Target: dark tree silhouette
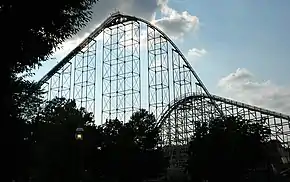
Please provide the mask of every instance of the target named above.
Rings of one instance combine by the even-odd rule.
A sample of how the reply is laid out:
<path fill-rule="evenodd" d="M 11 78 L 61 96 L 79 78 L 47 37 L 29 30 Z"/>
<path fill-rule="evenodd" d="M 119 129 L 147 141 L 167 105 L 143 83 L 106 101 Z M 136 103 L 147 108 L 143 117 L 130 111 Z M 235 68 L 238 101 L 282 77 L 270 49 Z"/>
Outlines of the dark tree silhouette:
<path fill-rule="evenodd" d="M 138 181 L 142 181 L 146 179 L 157 178 L 160 174 L 164 174 L 168 166 L 168 160 L 164 156 L 163 149 L 157 145 L 161 142 L 160 133 L 160 128 L 155 126 L 157 126 L 157 122 L 154 115 L 143 109 L 140 110 L 140 111 L 133 113 L 129 121 L 125 126 L 131 130 L 134 135 L 134 143 L 138 146 L 140 153 L 138 157 L 141 161 L 134 167 L 139 166 L 139 170 L 134 174 L 137 179 L 134 180 Z"/>
<path fill-rule="evenodd" d="M 27 122 L 31 121 L 35 116 L 37 112 L 39 107 L 43 102 L 42 97 L 44 93 L 42 90 L 37 87 L 37 83 L 36 82 L 27 80 L 26 78 L 30 76 L 32 74 L 27 74 L 22 76 L 16 77 L 18 76 L 13 75 L 11 82 L 12 94 L 12 108 L 11 117 L 12 117 L 24 120 Z"/>
<path fill-rule="evenodd" d="M 143 109 L 133 114 L 128 123 L 123 124 L 120 120 L 109 120 L 100 128 L 102 131 L 104 140 L 101 145 L 100 154 L 97 161 L 99 165 L 98 172 L 103 181 L 118 181 L 122 182 L 131 181 L 139 182 L 150 179 L 153 179 L 164 173 L 168 165 L 168 160 L 164 158 L 162 149 L 157 146 L 160 141 L 159 132 L 159 128 L 156 128 L 156 118 Z"/>
<path fill-rule="evenodd" d="M 220 181 L 254 181 L 258 178 L 263 182 L 262 177 L 266 177 L 263 179 L 268 179 L 269 176 L 259 175 L 267 170 L 267 152 L 265 148 L 265 144 L 269 140 L 270 130 L 263 126 L 262 121 L 255 121 L 247 120 L 237 117 L 228 117 L 224 119 L 219 118 L 211 120 L 209 123 L 196 123 L 195 133 L 194 134 L 189 149 L 189 157 L 187 169 L 192 181 L 201 181 L 208 180 L 209 182 Z"/>
<path fill-rule="evenodd" d="M 65 40 L 78 32 L 90 19 L 92 14 L 91 9 L 96 0 L 68 0 L 58 1 L 54 0 L 50 1 L 7 1 L 5 0 L 0 2 L 0 17 L 1 27 L 0 34 L 3 53 L 14 53 L 9 55 L 8 59 L 5 63 L 11 68 L 13 72 L 22 72 L 39 64 L 48 58 L 59 45 L 61 43 Z"/>
<path fill-rule="evenodd" d="M 5 130 L 9 132 L 7 139 L 9 142 L 4 149 L 9 149 L 9 155 L 6 155 L 7 164 L 4 162 L 5 170 L 7 170 L 6 174 L 9 178 L 6 180 L 19 179 L 27 179 L 29 175 L 28 167 L 29 163 L 29 140 L 27 140 L 30 134 L 30 129 L 28 123 L 30 123 L 34 118 L 39 106 L 42 102 L 40 95 L 42 93 L 40 89 L 36 89 L 36 83 L 25 80 L 25 76 L 19 77 L 13 76 L 12 78 L 13 80 L 11 85 L 12 93 L 12 108 L 8 122 L 4 120 L 1 124 L 6 124 Z"/>
<path fill-rule="evenodd" d="M 91 174 L 83 172 L 88 168 L 90 163 L 89 161 L 93 154 L 96 142 L 96 128 L 93 123 L 93 118 L 91 113 L 87 113 L 84 108 L 78 109 L 74 101 L 62 99 L 63 98 L 57 98 L 49 102 L 47 106 L 40 111 L 32 124 L 33 129 L 32 142 L 32 151 L 33 161 L 31 172 L 31 176 L 33 180 L 42 182 L 49 181 L 68 181 L 72 182 L 81 180 L 79 178 L 83 179 Z M 78 127 L 84 127 L 84 139 L 81 146 L 76 142 L 78 142 L 75 138 L 75 134 Z"/>
<path fill-rule="evenodd" d="M 15 84 L 20 83 L 16 80 L 16 74 L 31 70 L 37 66 L 41 65 L 41 62 L 45 61 L 63 41 L 75 34 L 90 20 L 92 14 L 91 9 L 96 0 L 84 0 L 44 1 L 12 1 L 4 0 L 0 2 L 0 17 L 1 27 L 0 31 L 1 47 L 1 53 L 4 59 L 1 62 L 1 77 L 0 81 L 3 86 L 1 94 L 1 102 L 2 106 L 1 113 L 1 123 L 3 130 L 5 136 L 12 136 L 5 139 L 1 144 L 6 147 L 1 151 L 5 154 L 7 163 L 3 164 L 5 170 L 3 180 L 11 181 L 11 178 L 15 178 L 14 161 L 19 160 L 17 158 L 19 151 L 23 151 L 21 144 L 23 140 L 23 136 L 19 134 L 24 132 L 21 121 L 15 119 L 17 116 L 25 114 L 21 111 L 28 112 L 33 111 L 33 108 L 24 110 L 22 103 L 32 103 L 23 100 L 30 98 L 22 95 L 17 95 L 17 89 L 24 91 L 28 91 L 22 88 L 23 85 L 18 85 L 15 91 Z M 34 87 L 29 87 L 29 90 L 32 91 Z M 15 100 L 19 103 L 15 105 Z"/>
<path fill-rule="evenodd" d="M 5 86 L 1 95 L 1 101 L 5 108 L 3 112 L 5 120 L 9 120 L 9 113 L 14 112 L 11 104 L 12 102 L 11 94 L 13 91 L 11 87 L 13 74 L 30 70 L 45 61 L 63 41 L 75 34 L 90 20 L 92 14 L 91 9 L 96 0 L 79 0 L 49 1 L 9 1 L 5 0 L 0 2 L 0 17 L 1 27 L 0 31 L 1 47 L 1 52 L 5 59 L 1 63 L 2 76 L 1 77 L 1 83 Z"/>
<path fill-rule="evenodd" d="M 94 125 L 94 122 L 91 114 L 86 112 L 83 108 L 78 109 L 74 101 L 57 98 L 48 103 L 46 107 L 42 108 L 29 126 L 31 134 L 28 138 L 30 145 L 32 157 L 30 175 L 35 182 L 39 181 L 43 182 L 48 181 L 67 181 L 71 182 L 75 181 L 79 181 L 79 177 L 84 181 L 118 181 L 122 182 L 131 181 L 140 182 L 149 179 L 155 178 L 164 173 L 168 164 L 167 160 L 164 158 L 162 149 L 156 145 L 160 142 L 159 133 L 159 128 L 155 127 L 156 121 L 153 115 L 144 110 L 134 113 L 129 122 L 124 124 L 118 120 L 109 120 L 104 124 L 98 127 Z M 80 126 L 84 128 L 84 139 L 81 146 L 76 142 L 74 136 L 76 128 Z"/>

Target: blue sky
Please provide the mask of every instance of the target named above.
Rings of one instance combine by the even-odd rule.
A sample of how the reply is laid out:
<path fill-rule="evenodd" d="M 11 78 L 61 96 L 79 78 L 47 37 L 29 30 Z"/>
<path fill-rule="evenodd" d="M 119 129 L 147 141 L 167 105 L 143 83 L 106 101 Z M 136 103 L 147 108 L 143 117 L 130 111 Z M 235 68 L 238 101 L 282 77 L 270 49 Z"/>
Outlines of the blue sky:
<path fill-rule="evenodd" d="M 199 28 L 195 36 L 188 36 L 189 41 L 184 41 L 183 46 L 188 48 L 193 47 L 200 49 L 205 49 L 207 53 L 204 56 L 200 57 L 195 65 L 196 69 L 203 81 L 211 92 L 260 106 L 288 113 L 290 112 L 289 98 L 290 96 L 289 84 L 290 73 L 288 70 L 290 67 L 290 26 L 288 22 L 290 18 L 290 1 L 253 0 L 221 0 L 217 1 L 205 0 L 202 1 L 177 0 L 173 1 L 169 1 L 169 5 L 179 11 L 187 11 L 191 14 L 199 17 Z M 247 79 L 237 79 L 248 74 L 252 76 Z M 227 89 L 223 88 L 227 84 L 235 88 Z M 251 98 L 252 94 L 264 97 L 258 98 Z M 255 85 L 255 87 L 249 87 L 249 85 Z"/>
<path fill-rule="evenodd" d="M 199 17 L 201 23 L 198 35 L 198 41 L 192 41 L 196 44 L 187 46 L 194 46 L 205 49 L 209 53 L 199 63 L 199 72 L 207 85 L 213 85 L 217 82 L 219 78 L 227 74 L 240 67 L 246 68 L 255 74 L 260 79 L 267 80 L 271 80 L 277 84 L 288 85 L 290 76 L 288 69 L 290 68 L 290 34 L 290 25 L 287 23 L 290 18 L 290 1 L 240 0 L 225 0 L 213 1 L 209 0 L 197 1 L 191 1 L 187 0 L 182 3 L 177 0 L 172 2 L 172 6 L 181 11 L 187 11 Z M 207 75 L 210 71 L 212 78 L 207 79 Z"/>
<path fill-rule="evenodd" d="M 177 32 L 181 31 L 179 18 L 183 16 L 188 18 L 185 22 L 185 26 L 193 24 L 194 28 L 188 28 L 180 38 L 174 40 L 185 55 L 188 55 L 189 49 L 201 52 L 188 58 L 207 87 L 212 93 L 259 106 L 286 113 L 290 113 L 290 82 L 289 84 L 290 73 L 288 70 L 290 67 L 290 24 L 288 23 L 290 18 L 290 1 L 284 0 L 277 1 L 271 0 L 221 0 L 217 1 L 211 0 L 158 0 L 159 3 L 164 5 L 170 11 L 165 13 L 160 10 L 160 5 L 154 0 L 108 0 L 100 2 L 94 10 L 94 17 L 91 23 L 78 35 L 64 44 L 64 50 L 58 51 L 55 55 L 56 60 L 49 61 L 39 70 L 36 73 L 35 79 L 37 80 L 72 49 L 85 37 L 85 33 L 90 33 L 103 19 L 107 17 L 112 10 L 116 8 L 124 12 L 145 18 L 150 20 L 153 14 L 156 14 L 155 20 L 166 20 L 166 24 L 159 24 L 161 29 L 168 33 L 170 37 L 174 37 Z M 192 22 L 189 19 L 195 17 L 195 21 Z M 176 27 L 175 35 L 173 34 Z"/>

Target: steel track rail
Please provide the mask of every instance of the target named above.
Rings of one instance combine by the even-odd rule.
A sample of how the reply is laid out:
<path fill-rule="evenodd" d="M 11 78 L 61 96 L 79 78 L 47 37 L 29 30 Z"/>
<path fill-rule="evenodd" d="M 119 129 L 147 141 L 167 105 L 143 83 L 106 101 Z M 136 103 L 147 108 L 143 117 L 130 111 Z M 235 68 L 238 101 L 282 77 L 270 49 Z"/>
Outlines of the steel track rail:
<path fill-rule="evenodd" d="M 158 127 L 162 126 L 162 125 L 169 116 L 171 113 L 173 111 L 179 106 L 182 104 L 195 99 L 200 98 L 208 98 L 210 97 L 205 94 L 201 94 L 193 93 L 189 94 L 189 93 L 181 97 L 177 100 L 170 103 L 164 110 L 158 119 L 158 123 L 157 125 Z M 290 123 L 290 116 L 288 115 L 277 112 L 272 111 L 258 107 L 247 104 L 246 104 L 232 100 L 215 95 L 211 95 L 212 98 L 216 101 L 218 101 L 229 104 L 234 106 L 241 107 L 245 108 L 252 111 L 256 111 L 261 113 L 263 114 L 270 115 L 275 117 L 284 119 L 289 121 Z"/>

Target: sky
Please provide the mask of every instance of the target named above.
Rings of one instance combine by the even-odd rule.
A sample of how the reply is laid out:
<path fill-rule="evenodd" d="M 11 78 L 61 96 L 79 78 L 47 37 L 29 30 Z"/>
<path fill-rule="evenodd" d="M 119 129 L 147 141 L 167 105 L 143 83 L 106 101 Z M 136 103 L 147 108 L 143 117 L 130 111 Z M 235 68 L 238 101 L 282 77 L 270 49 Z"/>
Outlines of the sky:
<path fill-rule="evenodd" d="M 287 70 L 290 68 L 290 23 L 289 25 L 290 13 L 288 10 L 290 6 L 290 1 L 258 0 L 220 0 L 218 1 L 208 0 L 100 0 L 93 9 L 93 19 L 84 29 L 71 39 L 65 42 L 62 49 L 56 52 L 53 57 L 55 58 L 45 63 L 36 73 L 34 79 L 38 80 L 69 52 L 76 46 L 106 18 L 116 9 L 122 12 L 149 20 L 166 33 L 177 44 L 194 68 L 210 92 L 217 95 L 269 109 L 288 114 L 290 114 L 290 71 Z"/>

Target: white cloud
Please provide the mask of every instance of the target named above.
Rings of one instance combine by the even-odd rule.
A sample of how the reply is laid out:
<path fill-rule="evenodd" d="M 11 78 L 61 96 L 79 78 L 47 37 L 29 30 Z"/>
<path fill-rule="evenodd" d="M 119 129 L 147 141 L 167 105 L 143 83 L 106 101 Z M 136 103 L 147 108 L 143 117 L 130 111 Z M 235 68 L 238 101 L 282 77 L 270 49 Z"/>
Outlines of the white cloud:
<path fill-rule="evenodd" d="M 82 37 L 78 37 L 74 39 L 72 39 L 65 41 L 62 45 L 58 46 L 61 47 L 54 53 L 53 57 L 55 57 L 57 59 L 63 58 L 64 57 L 78 45 L 89 35 L 89 33 L 85 33 Z"/>
<path fill-rule="evenodd" d="M 187 57 L 186 55 L 188 62 L 189 60 L 190 64 L 192 64 L 193 67 L 194 65 L 197 61 L 198 61 L 200 57 L 205 56 L 203 55 L 207 54 L 207 51 L 205 49 L 201 49 L 194 48 L 190 49 L 189 49 L 187 53 Z"/>
<path fill-rule="evenodd" d="M 280 86 L 273 83 L 269 80 L 263 81 L 259 81 L 255 76 L 255 75 L 248 70 L 244 68 L 238 68 L 234 73 L 230 73 L 228 76 L 224 77 L 219 81 L 218 86 L 220 88 L 221 94 L 227 97 L 261 107 L 266 108 L 287 114 L 290 114 L 290 86 Z"/>
<path fill-rule="evenodd" d="M 92 19 L 89 23 L 78 35 L 82 37 L 83 34 L 87 32 L 92 32 L 99 24 L 101 22 L 107 18 L 110 14 L 111 13 L 117 10 L 118 10 L 123 13 L 132 15 L 146 19 L 151 19 L 153 15 L 156 11 L 158 7 L 156 0 L 105 0 L 101 1 L 97 1 L 95 5 L 92 10 L 93 11 L 93 15 Z"/>
<path fill-rule="evenodd" d="M 187 11 L 180 13 L 173 9 L 168 6 L 168 0 L 129 0 L 107 0 L 105 1 L 100 1 L 96 3 L 92 10 L 94 12 L 92 19 L 87 26 L 83 28 L 81 32 L 80 32 L 75 36 L 72 39 L 68 40 L 62 44 L 62 48 L 55 53 L 53 57 L 55 57 L 58 59 L 62 58 L 72 50 L 97 27 L 99 26 L 101 22 L 105 19 L 114 11 L 118 10 L 121 12 L 126 13 L 149 20 L 164 31 L 169 34 L 170 38 L 178 38 L 182 41 L 182 37 L 188 33 L 193 32 L 198 26 L 199 21 L 197 17 L 189 14 Z M 147 35 L 141 28 L 141 41 L 143 45 L 146 40 Z M 156 20 L 154 16 L 157 10 L 161 10 L 162 17 Z M 204 52 L 198 52 L 197 49 L 195 55 L 199 54 L 200 56 Z"/>
<path fill-rule="evenodd" d="M 188 54 L 189 57 L 196 56 L 197 57 L 201 57 L 207 53 L 208 52 L 204 49 L 191 48 L 193 49 L 189 49 Z"/>
<path fill-rule="evenodd" d="M 164 16 L 159 19 L 154 19 L 153 18 L 152 23 L 159 27 L 173 39 L 182 39 L 186 34 L 191 33 L 198 29 L 199 21 L 198 17 L 195 16 L 186 11 L 181 12 L 177 12 L 177 11 L 168 6 L 168 1 L 166 0 L 158 0 L 158 4 L 160 8 L 162 16 Z"/>
<path fill-rule="evenodd" d="M 100 1 L 96 3 L 92 10 L 93 12 L 92 20 L 88 24 L 87 26 L 82 29 L 79 33 L 63 43 L 61 49 L 57 50 L 53 56 L 58 59 L 62 58 L 66 55 L 72 50 L 88 36 L 93 30 L 99 26 L 101 22 L 105 20 L 111 13 L 117 10 L 123 13 L 132 15 L 146 19 L 152 19 L 153 15 L 156 11 L 158 7 L 156 0 L 145 0 L 147 1 L 141 0 L 108 0 L 104 1 Z M 141 41 L 145 42 L 144 36 L 146 35 L 142 29 L 141 31 Z M 101 39 L 102 36 L 98 37 Z"/>

